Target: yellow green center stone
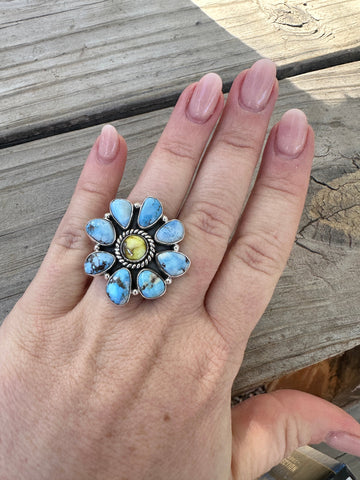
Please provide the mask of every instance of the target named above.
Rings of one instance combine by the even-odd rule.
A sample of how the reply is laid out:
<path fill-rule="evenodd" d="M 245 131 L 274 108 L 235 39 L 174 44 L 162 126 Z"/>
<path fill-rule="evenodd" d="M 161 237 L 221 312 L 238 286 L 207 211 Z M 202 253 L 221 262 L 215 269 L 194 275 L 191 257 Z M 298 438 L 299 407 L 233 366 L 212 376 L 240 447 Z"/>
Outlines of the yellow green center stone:
<path fill-rule="evenodd" d="M 124 256 L 131 261 L 138 261 L 142 259 L 147 253 L 147 244 L 144 238 L 138 235 L 130 235 L 124 239 L 122 248 Z"/>

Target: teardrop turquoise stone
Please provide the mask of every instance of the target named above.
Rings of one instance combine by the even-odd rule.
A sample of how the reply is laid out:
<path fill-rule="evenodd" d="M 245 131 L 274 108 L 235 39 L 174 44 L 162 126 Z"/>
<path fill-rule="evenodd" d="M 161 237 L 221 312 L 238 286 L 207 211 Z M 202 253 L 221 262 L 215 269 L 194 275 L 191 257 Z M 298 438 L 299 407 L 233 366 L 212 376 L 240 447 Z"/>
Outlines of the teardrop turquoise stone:
<path fill-rule="evenodd" d="M 87 274 L 91 275 L 95 275 L 99 274 L 104 273 L 114 264 L 115 258 L 112 254 L 107 252 L 100 251 L 98 252 L 94 252 L 89 255 L 86 259 L 84 265 L 84 269 Z"/>
<path fill-rule="evenodd" d="M 138 220 L 138 224 L 140 228 L 147 228 L 153 225 L 162 215 L 163 211 L 161 203 L 158 199 L 151 197 L 147 197 L 144 201 L 140 210 Z"/>
<path fill-rule="evenodd" d="M 129 299 L 130 295 L 131 287 L 131 275 L 129 270 L 125 268 L 121 268 L 112 275 L 108 281 L 106 288 L 106 292 L 112 302 L 118 305 L 122 305 L 127 303 Z"/>
<path fill-rule="evenodd" d="M 111 245 L 115 241 L 116 237 L 115 231 L 113 226 L 108 220 L 97 218 L 99 219 L 94 219 L 88 222 L 86 226 L 86 231 L 91 238 L 95 241 L 101 244 L 106 245 Z"/>
<path fill-rule="evenodd" d="M 114 199 L 110 204 L 110 209 L 111 213 L 114 218 L 119 224 L 119 225 L 125 229 L 129 226 L 131 220 L 133 208 L 132 204 L 128 200 L 122 199 Z"/>
<path fill-rule="evenodd" d="M 184 274 L 188 269 L 190 265 L 190 261 L 188 257 L 181 252 L 169 251 L 165 251 L 157 254 L 157 261 L 159 265 L 163 270 L 167 274 L 172 277 L 176 277 Z"/>
<path fill-rule="evenodd" d="M 180 242 L 184 238 L 184 234 L 185 234 L 183 225 L 181 221 L 175 219 L 168 222 L 163 225 L 156 231 L 155 236 L 155 241 L 165 244 L 171 244 Z"/>
<path fill-rule="evenodd" d="M 140 272 L 137 279 L 138 287 L 140 294 L 145 298 L 149 299 L 153 299 L 161 296 L 166 290 L 166 286 L 164 280 L 157 274 L 151 270 L 145 269 Z"/>

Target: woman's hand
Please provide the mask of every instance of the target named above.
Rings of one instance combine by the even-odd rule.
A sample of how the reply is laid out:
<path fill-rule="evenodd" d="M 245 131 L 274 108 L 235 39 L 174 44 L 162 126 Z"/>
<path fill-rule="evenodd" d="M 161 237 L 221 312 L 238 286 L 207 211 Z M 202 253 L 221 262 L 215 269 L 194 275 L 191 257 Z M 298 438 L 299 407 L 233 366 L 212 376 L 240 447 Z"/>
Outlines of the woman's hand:
<path fill-rule="evenodd" d="M 218 75 L 209 74 L 183 92 L 155 149 L 128 199 L 136 203 L 151 195 L 160 199 L 169 218 L 180 217 L 187 231 L 181 250 L 192 259 L 190 271 L 169 287 L 165 296 L 151 302 L 135 296 L 126 306 L 116 306 L 106 297 L 104 277 L 90 281 L 83 271 L 83 261 L 93 247 L 83 228 L 89 219 L 103 216 L 116 194 L 126 161 L 126 143 L 111 126 L 106 126 L 89 154 L 73 197 L 36 278 L 0 328 L 0 477 L 7 480 L 117 479 L 126 480 L 198 480 L 255 479 L 299 446 L 324 440 L 360 456 L 360 428 L 357 422 L 338 408 L 322 400 L 300 392 L 280 391 L 253 398 L 230 410 L 231 385 L 240 366 L 249 335 L 266 308 L 290 252 L 305 199 L 313 155 L 314 135 L 300 110 L 289 110 L 272 130 L 267 140 L 257 180 L 241 215 L 254 170 L 260 155 L 278 91 L 274 63 L 263 59 L 235 79 L 225 107 Z M 183 202 L 210 135 L 221 117 L 186 201 Z"/>

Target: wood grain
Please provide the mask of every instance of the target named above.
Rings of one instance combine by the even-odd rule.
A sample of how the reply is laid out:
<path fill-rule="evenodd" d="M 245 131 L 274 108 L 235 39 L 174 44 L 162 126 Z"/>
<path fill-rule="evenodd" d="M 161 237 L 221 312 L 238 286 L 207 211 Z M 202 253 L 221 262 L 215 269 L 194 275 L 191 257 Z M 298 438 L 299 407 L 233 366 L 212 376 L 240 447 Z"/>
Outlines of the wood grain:
<path fill-rule="evenodd" d="M 280 82 L 280 96 L 272 124 L 278 120 L 284 111 L 293 107 L 303 108 L 315 130 L 317 138 L 316 153 L 307 203 L 291 258 L 267 310 L 251 337 L 242 367 L 234 385 L 234 393 L 247 390 L 266 381 L 350 349 L 360 343 L 360 326 L 357 315 L 360 309 L 359 285 L 360 271 L 359 239 L 348 237 L 346 222 L 352 222 L 354 217 L 343 215 L 340 229 L 336 223 L 329 225 L 319 217 L 316 221 L 312 216 L 313 203 L 321 191 L 326 191 L 346 175 L 358 175 L 360 144 L 358 133 L 360 102 L 360 86 L 358 80 L 359 64 L 350 64 L 300 76 L 294 79 Z M 35 273 L 68 203 L 87 152 L 100 130 L 98 126 L 0 150 L 0 252 L 0 313 L 2 319 L 22 293 Z M 126 196 L 133 186 L 171 111 L 166 109 L 114 123 L 129 143 L 129 158 L 119 195 Z"/>
<path fill-rule="evenodd" d="M 39 0 L 7 2 L 0 19 L 0 146 L 6 146 L 126 117 L 135 113 L 150 111 L 174 103 L 174 99 L 185 85 L 200 78 L 204 72 L 217 71 L 228 84 L 239 71 L 265 55 L 275 60 L 279 65 L 303 60 L 359 45 L 357 30 L 360 18 L 357 0 L 340 3 L 334 0 L 299 2 L 273 4 L 267 0 L 215 1 L 198 1 L 206 13 L 189 0 L 162 0 L 155 2 L 103 0 L 68 0 L 50 3 Z M 206 12 L 223 25 L 230 33 L 209 17 Z"/>
<path fill-rule="evenodd" d="M 359 44 L 359 38 L 356 31 L 356 27 L 360 14 L 359 3 L 355 0 L 342 2 L 323 0 L 294 0 L 290 1 L 282 0 L 277 1 L 269 0 L 193 0 L 200 8 L 230 33 L 254 49 L 263 56 L 271 58 L 280 65 L 285 63 L 307 59 L 314 56 L 327 54 Z"/>

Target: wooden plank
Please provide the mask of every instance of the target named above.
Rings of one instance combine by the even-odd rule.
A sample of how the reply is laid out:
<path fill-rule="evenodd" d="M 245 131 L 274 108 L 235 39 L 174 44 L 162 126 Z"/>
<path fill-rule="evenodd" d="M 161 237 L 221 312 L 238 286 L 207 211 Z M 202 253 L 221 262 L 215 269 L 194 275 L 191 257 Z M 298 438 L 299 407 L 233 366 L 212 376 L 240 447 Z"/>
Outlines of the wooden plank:
<path fill-rule="evenodd" d="M 339 355 L 327 359 L 315 364 L 281 377 L 265 385 L 266 392 L 270 392 L 281 389 L 293 389 L 309 393 L 315 395 L 332 402 L 341 407 L 345 407 L 360 401 L 360 345 Z"/>
<path fill-rule="evenodd" d="M 280 97 L 273 121 L 277 120 L 286 109 L 296 106 L 304 109 L 316 131 L 317 141 L 312 181 L 298 237 L 287 268 L 282 276 L 273 299 L 250 340 L 243 366 L 234 384 L 234 392 L 244 391 L 269 380 L 350 349 L 360 343 L 360 325 L 358 321 L 360 302 L 358 291 L 360 272 L 359 238 L 353 233 L 351 243 L 346 232 L 355 221 L 354 215 L 341 217 L 340 226 L 330 218 L 316 218 L 320 209 L 314 210 L 314 205 L 322 205 L 317 196 L 323 191 L 337 192 L 319 183 L 339 182 L 338 178 L 349 175 L 357 185 L 360 142 L 356 126 L 359 122 L 360 103 L 359 62 L 308 74 L 280 83 Z M 33 276 L 70 198 L 87 151 L 100 130 L 99 126 L 5 149 L 0 151 L 0 253 L 0 318 L 7 313 Z M 168 109 L 120 121 L 115 124 L 129 143 L 129 160 L 119 194 L 127 196 L 170 114 Z M 353 192 L 353 199 L 360 204 L 359 193 Z"/>
<path fill-rule="evenodd" d="M 228 84 L 239 71 L 264 55 L 273 58 L 279 65 L 312 57 L 359 45 L 357 30 L 360 18 L 357 0 L 340 3 L 335 0 L 324 0 L 313 2 L 293 1 L 291 8 L 287 3 L 278 2 L 275 8 L 270 1 L 197 1 L 205 11 L 228 29 L 230 34 L 189 0 L 162 0 L 155 2 L 100 0 L 68 0 L 46 4 L 39 0 L 13 0 L 3 9 L 0 21 L 0 97 L 0 145 L 10 145 L 120 118 L 139 111 L 145 112 L 171 103 L 183 87 L 210 70 L 217 71 Z"/>
<path fill-rule="evenodd" d="M 193 0 L 197 5 L 207 14 L 230 33 L 255 50 L 261 55 L 272 59 L 279 65 L 333 52 L 359 44 L 359 37 L 356 31 L 357 20 L 360 14 L 358 0 L 352 0 L 345 2 L 322 0 L 294 0 L 290 2 L 283 0 L 276 1 L 270 0 L 241 1 L 237 0 Z"/>

